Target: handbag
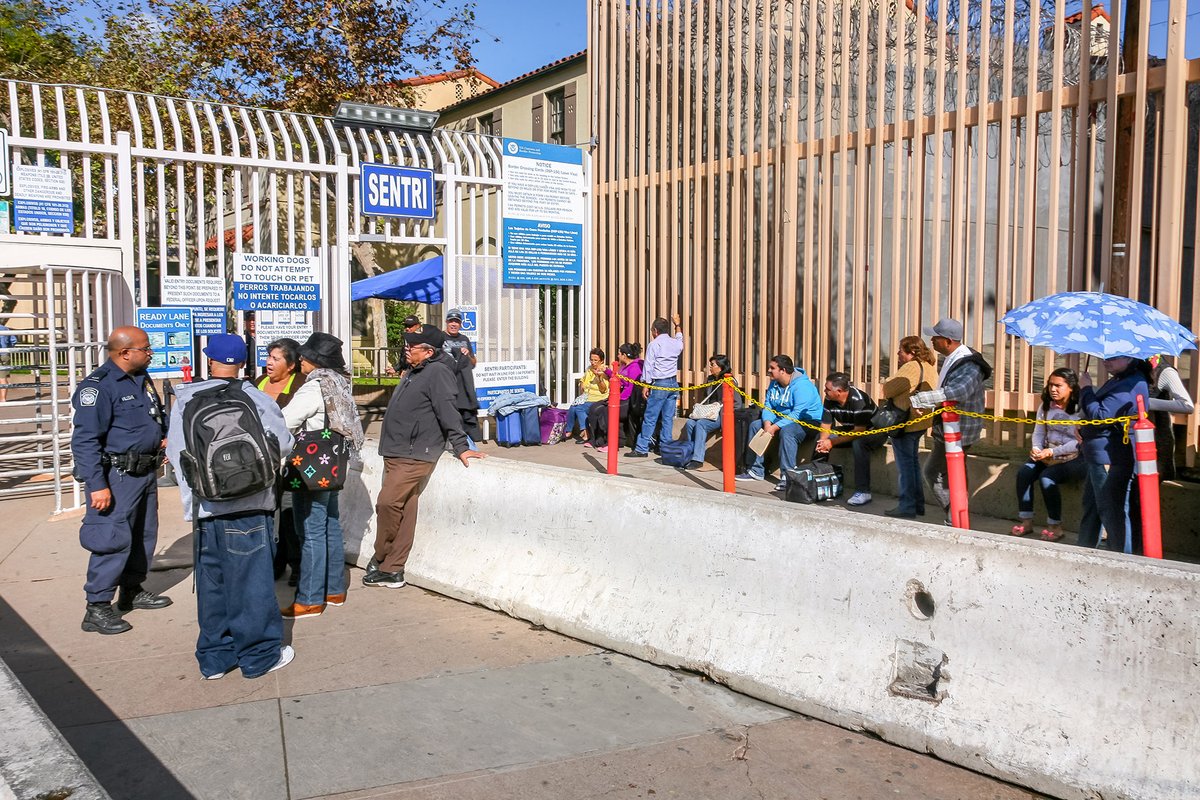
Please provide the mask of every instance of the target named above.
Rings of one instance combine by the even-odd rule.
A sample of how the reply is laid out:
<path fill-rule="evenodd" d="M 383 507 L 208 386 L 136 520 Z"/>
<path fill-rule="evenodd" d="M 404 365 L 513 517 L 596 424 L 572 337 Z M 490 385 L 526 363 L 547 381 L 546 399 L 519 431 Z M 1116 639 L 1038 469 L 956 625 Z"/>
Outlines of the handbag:
<path fill-rule="evenodd" d="M 690 415 L 691 419 L 716 421 L 721 411 L 722 404 L 716 401 L 712 403 L 699 403 L 693 406 Z"/>
<path fill-rule="evenodd" d="M 343 435 L 328 428 L 312 431 L 304 430 L 297 433 L 293 450 L 286 463 L 284 479 L 284 488 L 290 491 L 335 491 L 344 488 L 349 458 L 349 449 Z"/>
<path fill-rule="evenodd" d="M 882 405 L 878 406 L 870 420 L 870 429 L 877 429 L 888 428 L 908 421 L 911 411 L 902 409 L 896 406 L 893 399 L 889 398 Z"/>
<path fill-rule="evenodd" d="M 570 405 L 573 407 L 576 406 L 589 404 L 588 396 L 586 392 L 577 396 L 572 400 Z"/>

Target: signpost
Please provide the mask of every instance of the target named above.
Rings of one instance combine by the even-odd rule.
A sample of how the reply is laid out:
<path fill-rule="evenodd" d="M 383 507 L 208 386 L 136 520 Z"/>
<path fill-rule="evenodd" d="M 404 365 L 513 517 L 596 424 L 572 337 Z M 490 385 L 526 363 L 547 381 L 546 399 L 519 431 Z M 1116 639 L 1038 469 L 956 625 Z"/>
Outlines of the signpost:
<path fill-rule="evenodd" d="M 313 327 L 306 312 L 296 311 L 277 311 L 259 315 L 256 319 L 255 343 L 256 347 L 255 359 L 258 366 L 265 367 L 268 353 L 267 344 L 282 338 L 291 338 L 302 344 L 313 332 Z"/>
<path fill-rule="evenodd" d="M 583 285 L 583 227 L 585 221 L 583 155 L 579 149 L 558 145 L 505 139 L 503 160 L 504 178 L 503 209 L 503 281 L 511 284 Z"/>
<path fill-rule="evenodd" d="M 246 253 L 234 253 L 234 308 L 240 310 L 269 311 L 316 311 L 320 309 L 320 261 L 319 257 Z"/>
<path fill-rule="evenodd" d="M 164 276 L 162 280 L 162 306 L 191 307 L 194 331 L 195 336 L 209 336 L 227 333 L 225 282 L 219 277 Z"/>
<path fill-rule="evenodd" d="M 366 215 L 429 219 L 434 219 L 436 210 L 434 172 L 428 169 L 364 163 L 361 168 L 361 178 L 360 182 L 362 213 Z"/>
<path fill-rule="evenodd" d="M 535 359 L 526 361 L 478 362 L 474 373 L 477 397 L 481 410 L 487 410 L 494 399 L 501 395 L 515 392 L 526 391 L 536 393 L 538 377 L 538 363 Z"/>
<path fill-rule="evenodd" d="M 154 357 L 146 371 L 155 376 L 183 376 L 185 366 L 190 373 L 193 338 L 192 313 L 190 308 L 159 308 L 136 308 L 136 325 L 147 333 Z"/>
<path fill-rule="evenodd" d="M 74 215 L 70 170 L 63 168 L 44 166 L 16 165 L 13 171 L 13 195 L 15 214 L 15 227 L 18 232 L 37 233 L 74 233 Z"/>

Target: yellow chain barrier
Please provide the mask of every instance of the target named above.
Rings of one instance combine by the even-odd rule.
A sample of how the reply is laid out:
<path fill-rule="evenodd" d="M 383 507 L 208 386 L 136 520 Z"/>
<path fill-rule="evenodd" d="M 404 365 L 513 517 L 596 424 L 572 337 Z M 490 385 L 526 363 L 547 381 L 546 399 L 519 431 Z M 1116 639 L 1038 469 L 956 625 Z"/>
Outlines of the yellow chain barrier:
<path fill-rule="evenodd" d="M 1126 416 L 1092 420 L 1041 420 L 1025 417 L 1004 417 L 957 408 L 952 409 L 961 416 L 976 418 L 982 420 L 1008 423 L 1080 426 L 1096 426 L 1119 425 L 1123 428 L 1124 444 L 1129 442 L 1129 426 L 1138 417 Z M 781 413 L 772 411 L 778 417 L 789 420 L 811 430 L 840 437 L 870 436 L 899 430 L 930 421 L 950 409 L 938 408 L 920 416 L 892 426 L 862 431 L 827 431 L 825 427 Z M 693 386 L 663 387 L 617 375 L 612 376 L 617 380 L 627 382 L 645 389 L 678 392 L 706 389 L 728 382 L 746 402 L 761 409 L 768 410 L 766 406 L 749 395 L 733 382 L 733 378 L 724 378 Z"/>

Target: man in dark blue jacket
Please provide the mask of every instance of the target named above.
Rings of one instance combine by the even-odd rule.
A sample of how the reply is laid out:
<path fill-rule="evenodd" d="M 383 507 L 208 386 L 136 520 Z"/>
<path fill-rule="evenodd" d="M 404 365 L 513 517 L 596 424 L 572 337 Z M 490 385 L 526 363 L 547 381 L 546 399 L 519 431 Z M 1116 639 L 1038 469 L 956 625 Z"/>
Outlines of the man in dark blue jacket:
<path fill-rule="evenodd" d="M 1130 525 L 1129 494 L 1134 471 L 1134 452 L 1121 424 L 1103 426 L 1083 426 L 1079 428 L 1082 441 L 1080 450 L 1087 470 L 1082 505 L 1083 512 L 1077 542 L 1081 547 L 1098 547 L 1101 525 L 1107 533 L 1106 545 L 1109 550 L 1140 555 L 1142 548 L 1139 524 Z M 1094 388 L 1088 370 L 1079 371 L 1080 405 L 1083 419 L 1098 420 L 1137 415 L 1136 397 L 1140 396 L 1148 402 L 1148 368 L 1141 360 L 1125 357 L 1104 359 L 1104 365 L 1111 378 L 1098 389 Z"/>
<path fill-rule="evenodd" d="M 406 356 L 409 367 L 394 391 L 383 420 L 379 448 L 385 464 L 385 471 L 376 507 L 377 527 L 374 553 L 362 582 L 366 587 L 399 588 L 404 586 L 404 568 L 413 543 L 419 498 L 448 441 L 464 466 L 469 466 L 469 459 L 485 457 L 483 453 L 470 450 L 456 403 L 459 380 L 442 348 L 443 335 L 436 330 L 405 333 Z"/>
<path fill-rule="evenodd" d="M 153 355 L 146 332 L 133 326 L 114 329 L 107 342 L 108 361 L 81 381 L 72 399 L 74 422 L 71 444 L 75 478 L 84 484 L 88 503 L 80 533 L 81 545 L 91 553 L 85 590 L 88 603 L 81 630 L 108 635 L 119 634 L 132 629 L 121 615 L 135 609 L 158 609 L 171 605 L 171 599 L 142 589 L 157 544 L 158 510 L 156 475 L 165 445 L 166 426 L 163 405 L 151 379 L 144 373 Z M 116 610 L 110 604 L 120 589 Z"/>

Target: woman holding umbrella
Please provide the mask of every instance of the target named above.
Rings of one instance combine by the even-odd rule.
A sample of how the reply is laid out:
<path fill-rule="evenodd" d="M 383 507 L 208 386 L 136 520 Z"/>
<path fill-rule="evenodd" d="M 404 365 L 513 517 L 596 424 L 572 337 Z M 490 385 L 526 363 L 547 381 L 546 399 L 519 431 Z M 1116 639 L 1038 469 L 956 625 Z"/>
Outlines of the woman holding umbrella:
<path fill-rule="evenodd" d="M 1196 347 L 1196 335 L 1157 309 L 1132 299 L 1098 292 L 1064 292 L 1035 300 L 1009 312 L 1001 320 L 1008 332 L 1035 346 L 1043 346 L 1062 354 L 1088 354 L 1102 359 L 1111 378 L 1097 390 L 1086 371 L 1080 372 L 1080 403 L 1083 421 L 1137 416 L 1137 396 L 1147 399 L 1149 368 L 1144 359 L 1162 353 L 1173 355 Z M 1130 485 L 1134 467 L 1134 451 L 1122 424 L 1081 426 L 1081 452 L 1086 469 L 1083 517 L 1077 542 L 1082 546 L 1097 547 L 1101 525 L 1107 531 L 1107 548 L 1128 553 L 1141 551 L 1140 525 L 1129 525 Z"/>
<path fill-rule="evenodd" d="M 1101 525 L 1107 533 L 1107 548 L 1118 552 L 1141 553 L 1140 535 L 1135 537 L 1128 515 L 1128 497 L 1134 470 L 1134 452 L 1121 424 L 1081 426 L 1081 450 L 1086 470 L 1083 501 L 1083 514 L 1077 543 L 1084 547 L 1098 547 Z M 1126 356 L 1103 359 L 1110 378 L 1098 389 L 1094 388 L 1087 370 L 1080 372 L 1080 404 L 1084 419 L 1100 420 L 1137 414 L 1137 395 L 1148 401 L 1149 368 L 1145 361 Z"/>

